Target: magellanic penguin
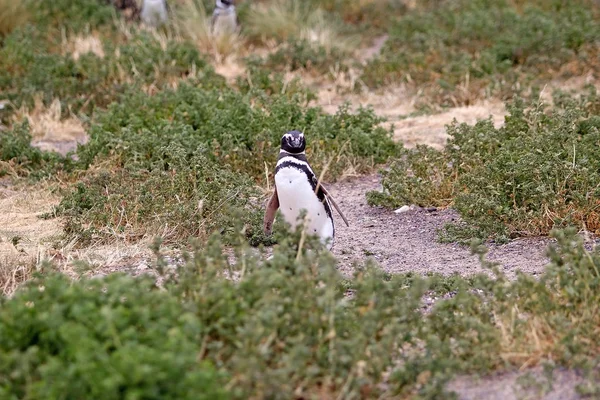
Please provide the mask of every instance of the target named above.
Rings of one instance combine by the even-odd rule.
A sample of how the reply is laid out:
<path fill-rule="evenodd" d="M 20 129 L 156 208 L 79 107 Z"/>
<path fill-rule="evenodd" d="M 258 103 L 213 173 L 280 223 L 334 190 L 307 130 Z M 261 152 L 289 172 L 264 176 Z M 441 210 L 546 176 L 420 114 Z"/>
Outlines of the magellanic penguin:
<path fill-rule="evenodd" d="M 232 34 L 238 32 L 238 18 L 233 0 L 216 0 L 216 4 L 211 21 L 211 32 L 213 36 L 219 36 L 225 34 Z"/>
<path fill-rule="evenodd" d="M 302 221 L 297 221 L 302 209 L 306 210 L 307 222 L 305 228 L 307 233 L 319 236 L 321 240 L 326 246 L 329 251 L 333 247 L 335 231 L 331 208 L 332 204 L 339 213 L 348 227 L 349 223 L 325 187 L 320 183 L 307 161 L 305 152 L 306 144 L 303 133 L 296 131 L 289 131 L 282 136 L 280 151 L 275 171 L 275 190 L 267 206 L 264 219 L 264 228 L 265 234 L 270 235 L 277 208 L 279 208 L 285 220 L 294 228 Z"/>
<path fill-rule="evenodd" d="M 141 10 L 140 17 L 143 23 L 147 25 L 155 28 L 168 23 L 168 8 L 166 0 L 143 0 L 142 8 Z"/>

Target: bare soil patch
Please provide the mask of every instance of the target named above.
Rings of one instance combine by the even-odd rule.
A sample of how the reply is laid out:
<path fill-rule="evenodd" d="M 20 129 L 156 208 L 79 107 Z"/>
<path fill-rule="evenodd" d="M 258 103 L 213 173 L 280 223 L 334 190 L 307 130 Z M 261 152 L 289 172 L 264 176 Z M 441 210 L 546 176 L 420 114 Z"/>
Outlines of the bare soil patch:
<path fill-rule="evenodd" d="M 419 144 L 427 145 L 440 149 L 444 146 L 448 137 L 445 127 L 455 120 L 460 123 L 475 124 L 478 120 L 491 118 L 495 126 L 499 127 L 504 121 L 506 110 L 504 104 L 498 100 L 482 100 L 470 106 L 456 107 L 439 113 L 423 115 L 416 115 L 415 103 L 417 98 L 411 89 L 404 86 L 389 88 L 381 92 L 370 92 L 359 94 L 348 94 L 341 91 L 333 84 L 319 86 L 317 104 L 327 113 L 334 114 L 342 104 L 349 102 L 353 109 L 360 107 L 372 107 L 376 114 L 387 119 L 381 126 L 392 130 L 394 139 L 403 143 L 406 147 L 411 148 Z"/>
<path fill-rule="evenodd" d="M 393 126 L 394 138 L 404 143 L 406 147 L 411 148 L 419 144 L 424 144 L 439 149 L 443 148 L 448 138 L 445 127 L 455 121 L 459 123 L 475 124 L 479 120 L 490 118 L 496 128 L 502 125 L 506 112 L 504 104 L 497 100 L 487 100 L 476 103 L 475 105 L 452 108 L 439 114 L 416 116 L 398 120 L 389 119 L 388 126 Z"/>
<path fill-rule="evenodd" d="M 331 185 L 330 191 L 342 209 L 351 224 L 347 228 L 336 215 L 336 236 L 333 252 L 340 262 L 340 269 L 346 273 L 351 273 L 353 263 L 363 261 L 368 258 L 372 258 L 388 273 L 399 273 L 413 272 L 421 274 L 433 273 L 469 275 L 483 271 L 477 257 L 473 255 L 468 247 L 456 244 L 439 243 L 435 232 L 449 222 L 460 219 L 457 213 L 450 209 L 431 212 L 420 209 L 398 214 L 384 208 L 368 206 L 365 195 L 369 190 L 380 190 L 380 181 L 376 174 L 347 180 Z M 539 274 L 547 262 L 545 250 L 551 240 L 547 238 L 521 238 L 504 245 L 489 245 L 488 259 L 498 262 L 509 276 L 513 276 L 519 270 L 533 274 Z"/>
<path fill-rule="evenodd" d="M 54 205 L 58 204 L 59 197 L 46 190 L 31 187 L 23 189 L 19 189 L 12 187 L 5 182 L 0 182 L 0 221 L 0 257 L 37 258 L 54 238 L 62 233 L 62 228 L 58 219 L 45 219 L 39 218 L 43 213 L 51 212 Z"/>
<path fill-rule="evenodd" d="M 455 379 L 449 384 L 448 389 L 456 392 L 460 400 L 520 400 L 524 399 L 537 400 L 574 400 L 584 398 L 577 391 L 577 386 L 585 382 L 584 378 L 575 371 L 557 368 L 552 372 L 552 376 L 545 376 L 542 369 L 538 367 L 527 371 L 514 371 L 483 377 L 463 376 Z"/>
<path fill-rule="evenodd" d="M 57 220 L 45 220 L 38 217 L 43 213 L 51 211 L 53 205 L 58 202 L 58 198 L 48 191 L 35 188 L 19 189 L 13 188 L 8 180 L 0 180 L 0 233 L 0 293 L 7 295 L 13 292 L 20 283 L 30 278 L 34 269 L 42 260 L 47 258 L 54 238 L 61 234 L 62 230 Z"/>

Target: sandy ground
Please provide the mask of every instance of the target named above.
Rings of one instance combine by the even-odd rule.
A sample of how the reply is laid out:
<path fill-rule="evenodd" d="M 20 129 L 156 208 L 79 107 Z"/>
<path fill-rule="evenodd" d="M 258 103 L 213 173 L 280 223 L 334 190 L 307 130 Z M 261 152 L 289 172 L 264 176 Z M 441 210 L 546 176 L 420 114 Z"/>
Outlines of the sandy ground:
<path fill-rule="evenodd" d="M 415 115 L 415 99 L 410 90 L 403 86 L 391 87 L 379 92 L 371 92 L 360 94 L 348 94 L 337 90 L 333 84 L 319 86 L 317 105 L 322 107 L 324 111 L 331 114 L 335 113 L 342 104 L 349 102 L 352 108 L 365 107 L 372 107 L 377 115 L 387 120 L 380 125 L 391 130 L 395 140 L 401 141 L 406 147 L 411 148 L 418 144 L 425 144 L 438 149 L 442 148 L 447 140 L 446 127 L 455 120 L 460 123 L 475 124 L 478 120 L 491 118 L 496 128 L 503 124 L 506 111 L 504 104 L 497 100 L 481 100 L 470 106 L 451 108 L 439 113 L 428 115 Z"/>
<path fill-rule="evenodd" d="M 556 368 L 550 377 L 545 376 L 541 368 L 537 367 L 527 371 L 513 371 L 485 377 L 463 376 L 456 378 L 449 384 L 448 389 L 456 392 L 460 400 L 571 400 L 584 399 L 577 392 L 577 386 L 585 382 L 585 378 L 575 371 Z"/>
<path fill-rule="evenodd" d="M 386 271 L 392 273 L 404 273 L 408 272 L 470 275 L 482 271 L 477 256 L 471 255 L 469 247 L 456 244 L 444 244 L 437 241 L 436 231 L 447 223 L 460 219 L 454 210 L 444 210 L 429 212 L 423 209 L 417 209 L 399 214 L 384 208 L 368 206 L 365 195 L 368 191 L 381 189 L 380 181 L 376 174 L 344 181 L 330 186 L 330 191 L 349 221 L 351 227 L 347 227 L 336 213 L 336 236 L 333 253 L 340 261 L 340 270 L 351 273 L 353 263 L 371 257 Z M 547 260 L 544 253 L 550 240 L 546 238 L 521 238 L 504 245 L 491 245 L 487 258 L 501 264 L 505 273 L 512 277 L 517 270 L 534 274 L 541 272 Z"/>

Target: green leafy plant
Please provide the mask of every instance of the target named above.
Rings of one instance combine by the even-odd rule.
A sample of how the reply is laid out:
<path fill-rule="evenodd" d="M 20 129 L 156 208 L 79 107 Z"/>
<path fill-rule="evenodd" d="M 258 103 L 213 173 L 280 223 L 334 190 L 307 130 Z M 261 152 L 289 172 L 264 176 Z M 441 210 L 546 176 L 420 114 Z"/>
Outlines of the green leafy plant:
<path fill-rule="evenodd" d="M 304 108 L 300 99 L 295 97 L 277 96 L 268 97 L 255 92 L 245 95 L 229 89 L 207 90 L 183 83 L 176 90 L 166 90 L 151 97 L 140 91 L 132 91 L 122 98 L 120 104 L 111 105 L 106 113 L 100 114 L 90 132 L 90 141 L 78 150 L 78 154 L 85 167 L 105 157 L 116 157 L 116 165 L 147 169 L 165 156 L 158 148 L 171 143 L 178 144 L 189 150 L 204 148 L 210 161 L 228 165 L 235 171 L 246 173 L 260 181 L 265 175 L 265 162 L 268 167 L 274 165 L 282 133 L 292 129 L 302 129 L 307 137 L 311 163 L 317 170 L 321 170 L 332 156 L 337 158 L 336 164 L 330 168 L 328 178 L 333 179 L 341 175 L 347 167 L 363 171 L 386 161 L 397 149 L 388 131 L 376 125 L 381 121 L 370 109 L 361 109 L 352 114 L 348 107 L 343 107 L 334 116 L 324 114 L 317 108 Z"/>
<path fill-rule="evenodd" d="M 368 64 L 361 79 L 371 87 L 378 87 L 394 82 L 411 82 L 430 92 L 435 102 L 443 106 L 468 105 L 481 96 L 497 94 L 507 99 L 533 81 L 544 81 L 550 77 L 578 75 L 597 67 L 598 53 L 596 44 L 599 30 L 598 16 L 600 11 L 596 3 L 585 0 L 562 2 L 547 0 L 526 3 L 501 0 L 497 1 L 484 0 L 466 1 L 433 3 L 431 7 L 420 7 L 404 15 L 389 31 L 390 36 L 383 49 L 381 55 Z"/>
<path fill-rule="evenodd" d="M 256 241 L 262 240 L 261 207 L 257 204 L 260 194 L 250 178 L 242 174 L 236 174 L 211 162 L 201 151 L 191 152 L 184 148 L 173 145 L 155 148 L 164 155 L 164 159 L 156 162 L 151 169 L 124 168 L 115 171 L 101 170 L 91 174 L 82 182 L 78 183 L 63 199 L 57 209 L 57 214 L 66 217 L 65 226 L 67 235 L 79 238 L 82 246 L 92 241 L 122 239 L 130 242 L 159 233 L 164 241 L 184 241 L 191 236 L 205 238 L 213 231 L 229 237 L 240 222 L 244 226 L 246 235 Z"/>
<path fill-rule="evenodd" d="M 344 59 L 345 53 L 335 48 L 330 50 L 320 45 L 311 43 L 307 40 L 289 40 L 282 45 L 278 50 L 270 54 L 264 62 L 264 67 L 277 70 L 289 70 L 294 71 L 300 69 L 311 71 L 320 74 L 328 74 L 333 67 L 342 64 Z"/>
<path fill-rule="evenodd" d="M 224 378 L 210 362 L 197 360 L 197 345 L 202 338 L 203 326 L 173 295 L 155 288 L 151 278 L 137 279 L 116 274 L 103 279 L 85 279 L 76 283 L 63 275 L 50 274 L 46 278 L 34 280 L 10 300 L 2 299 L 0 333 L 3 339 L 0 345 L 0 395 L 4 398 L 38 398 L 57 399 L 66 397 L 156 398 L 207 399 L 229 398 L 220 383 Z"/>
<path fill-rule="evenodd" d="M 384 193 L 369 193 L 369 202 L 394 207 L 409 203 L 443 206 L 452 204 L 468 225 L 462 228 L 455 226 L 446 231 L 446 238 L 468 237 L 475 233 L 479 237 L 502 239 L 523 235 L 544 235 L 554 228 L 575 224 L 597 233 L 600 228 L 600 204 L 597 199 L 600 186 L 600 177 L 594 166 L 600 157 L 597 144 L 600 139 L 600 132 L 597 127 L 598 95 L 592 87 L 589 93 L 578 98 L 557 94 L 555 110 L 547 110 L 542 103 L 535 102 L 526 107 L 522 101 L 517 101 L 508 106 L 509 113 L 502 128 L 495 128 L 490 121 L 481 121 L 473 126 L 456 123 L 448 127 L 450 139 L 442 152 L 426 148 L 418 148 L 394 163 L 389 171 L 384 172 Z"/>
<path fill-rule="evenodd" d="M 69 170 L 73 165 L 70 159 L 61 157 L 58 153 L 45 152 L 30 145 L 31 139 L 28 122 L 13 126 L 12 130 L 0 133 L 0 176 L 8 174 L 38 177 L 48 176 L 50 174 L 59 170 Z"/>
<path fill-rule="evenodd" d="M 131 87 L 158 90 L 171 86 L 174 81 L 181 79 L 187 79 L 200 85 L 219 87 L 224 85 L 224 81 L 206 61 L 192 44 L 173 40 L 162 42 L 160 38 L 147 32 L 134 32 L 130 38 L 123 43 L 104 42 L 103 47 L 104 57 L 91 52 L 83 54 L 76 58 L 69 52 L 65 54 L 55 49 L 56 45 L 40 37 L 44 33 L 31 27 L 15 33 L 7 38 L 4 47 L 0 49 L 0 88 L 18 109 L 23 103 L 32 106 L 34 97 L 39 95 L 47 106 L 56 98 L 61 100 L 63 111 L 76 114 L 84 111 L 90 117 L 96 107 L 103 108 L 115 101 Z"/>
<path fill-rule="evenodd" d="M 495 265 L 484 260 L 485 248 L 473 247 L 492 274 L 469 278 L 385 274 L 375 265 L 358 266 L 352 278 L 341 276 L 330 253 L 324 252 L 317 238 L 303 237 L 300 230 L 283 236 L 271 259 L 265 262 L 240 239 L 227 253 L 216 235 L 205 244 L 196 243 L 178 266 L 161 255 L 158 242 L 153 246 L 158 255 L 154 271 L 162 277 L 162 289 L 155 288 L 152 277 L 133 278 L 117 274 L 78 281 L 53 273 L 37 276 L 10 298 L 0 299 L 0 360 L 0 393 L 7 397 L 72 395 L 85 397 L 102 395 L 193 398 L 259 398 L 322 397 L 367 398 L 393 397 L 448 398 L 446 383 L 456 374 L 488 372 L 538 364 L 551 359 L 556 366 L 577 368 L 594 382 L 599 352 L 593 341 L 597 335 L 600 275 L 600 257 L 597 250 L 589 251 L 573 230 L 553 233 L 558 243 L 549 250 L 550 263 L 539 279 L 522 274 L 512 281 L 506 278 Z M 425 312 L 421 298 L 432 291 L 444 296 Z M 593 394 L 592 384 L 583 388 Z"/>
<path fill-rule="evenodd" d="M 59 27 L 67 24 L 71 30 L 80 31 L 91 28 L 93 29 L 105 26 L 111 26 L 117 16 L 115 10 L 110 1 L 82 0 L 58 0 L 50 2 L 43 2 L 31 8 L 34 13 L 34 18 L 35 22 L 45 27 Z"/>

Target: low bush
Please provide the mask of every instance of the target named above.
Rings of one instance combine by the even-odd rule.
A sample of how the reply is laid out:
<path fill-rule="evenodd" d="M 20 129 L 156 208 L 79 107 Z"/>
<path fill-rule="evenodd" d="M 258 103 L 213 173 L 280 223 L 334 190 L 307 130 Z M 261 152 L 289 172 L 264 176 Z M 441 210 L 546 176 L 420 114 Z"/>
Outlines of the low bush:
<path fill-rule="evenodd" d="M 539 279 L 524 274 L 509 282 L 492 263 L 483 262 L 494 273 L 467 279 L 384 274 L 375 264 L 358 267 L 352 279 L 341 277 L 329 252 L 321 252 L 317 238 L 307 237 L 303 248 L 297 246 L 301 232 L 283 237 L 269 262 L 261 261 L 241 240 L 234 248 L 235 256 L 226 253 L 216 236 L 185 256 L 182 265 L 172 266 L 159 253 L 154 271 L 162 275 L 163 289 L 155 289 L 150 278 L 134 278 L 117 275 L 76 281 L 54 274 L 37 277 L 9 299 L 0 299 L 0 393 L 6 398 L 71 395 L 78 397 L 97 397 L 99 393 L 116 397 L 139 396 L 153 398 L 293 398 L 375 398 L 388 397 L 449 398 L 444 385 L 456 374 L 481 373 L 548 362 L 552 365 L 579 369 L 589 379 L 588 394 L 598 390 L 593 384 L 599 355 L 597 346 L 591 346 L 597 334 L 600 285 L 600 254 L 585 249 L 582 240 L 572 232 L 556 232 L 557 246 L 549 251 L 551 262 Z M 423 309 L 422 296 L 433 291 L 442 296 L 432 308 Z M 483 258 L 484 248 L 475 248 Z"/>
<path fill-rule="evenodd" d="M 142 238 L 158 235 L 166 242 L 185 241 L 191 236 L 204 239 L 212 232 L 218 232 L 228 238 L 236 227 L 244 227 L 246 235 L 254 244 L 263 241 L 262 224 L 262 208 L 259 203 L 260 194 L 251 178 L 243 174 L 231 172 L 228 168 L 215 164 L 199 150 L 192 152 L 175 144 L 155 148 L 166 157 L 147 169 L 124 168 L 115 170 L 98 170 L 89 173 L 66 194 L 56 210 L 57 215 L 65 216 L 65 233 L 70 237 L 78 237 L 80 245 L 89 245 L 91 241 L 117 239 L 134 242 Z"/>
<path fill-rule="evenodd" d="M 555 95 L 555 108 L 548 109 L 538 102 L 527 104 L 518 100 L 508 106 L 509 113 L 503 127 L 495 128 L 490 120 L 483 120 L 472 126 L 454 123 L 447 128 L 450 138 L 443 152 L 420 147 L 394 162 L 389 171 L 384 172 L 382 193 L 372 192 L 367 195 L 371 203 L 395 207 L 406 204 L 446 206 L 451 204 L 460 213 L 467 227 L 459 228 L 455 226 L 446 231 L 446 239 L 468 238 L 474 234 L 480 237 L 504 240 L 509 237 L 548 234 L 551 229 L 573 224 L 596 233 L 600 233 L 600 205 L 598 198 L 600 187 L 600 175 L 595 167 L 600 157 L 599 146 L 598 109 L 600 102 L 597 92 L 592 87 L 588 94 L 576 98 L 562 94 Z"/>
<path fill-rule="evenodd" d="M 363 109 L 354 114 L 344 107 L 334 116 L 326 115 L 316 108 L 304 109 L 299 98 L 282 95 L 269 97 L 253 90 L 245 95 L 230 89 L 210 90 L 183 83 L 175 90 L 165 90 L 151 97 L 140 91 L 131 91 L 122 97 L 121 102 L 98 114 L 90 130 L 90 142 L 78 148 L 79 168 L 93 170 L 83 182 L 77 183 L 68 193 L 57 210 L 59 215 L 67 216 L 67 233 L 89 238 L 122 236 L 133 240 L 151 232 L 161 232 L 168 239 L 185 240 L 189 235 L 204 237 L 213 231 L 230 232 L 237 214 L 233 210 L 241 212 L 246 234 L 254 244 L 266 241 L 261 232 L 262 195 L 255 185 L 271 180 L 282 134 L 291 129 L 303 129 L 307 136 L 310 163 L 318 171 L 323 170 L 332 158 L 336 160 L 327 170 L 327 179 L 335 179 L 347 171 L 366 171 L 386 161 L 397 149 L 388 131 L 375 127 L 380 121 L 371 110 Z M 198 201 L 203 201 L 203 209 L 198 208 Z M 97 172 L 98 166 L 105 172 Z"/>
<path fill-rule="evenodd" d="M 109 0 L 58 0 L 49 2 L 43 2 L 31 8 L 34 13 L 36 23 L 45 27 L 61 27 L 68 25 L 69 29 L 75 31 L 82 31 L 86 29 L 95 29 L 102 26 L 111 25 L 117 15 L 114 8 Z"/>
<path fill-rule="evenodd" d="M 150 278 L 136 279 L 116 274 L 105 278 L 73 282 L 66 276 L 53 274 L 31 282 L 10 300 L 3 298 L 0 314 L 0 335 L 3 339 L 0 345 L 0 397 L 5 399 L 28 398 L 58 399 L 63 398 L 133 398 L 228 399 L 222 385 L 223 377 L 211 362 L 198 360 L 197 346 L 203 336 L 203 327 L 198 319 L 171 294 L 155 287 Z"/>
<path fill-rule="evenodd" d="M 381 120 L 369 109 L 360 109 L 354 114 L 347 107 L 343 107 L 334 115 L 323 114 L 318 108 L 304 108 L 302 98 L 276 95 L 269 97 L 253 91 L 245 95 L 231 89 L 207 90 L 183 83 L 175 90 L 165 90 L 151 97 L 142 92 L 133 91 L 122 97 L 120 103 L 110 106 L 107 111 L 99 114 L 90 131 L 90 141 L 77 151 L 81 161 L 86 166 L 107 157 L 116 158 L 116 167 L 128 166 L 147 169 L 168 155 L 158 149 L 172 143 L 177 144 L 191 152 L 199 148 L 206 149 L 209 160 L 230 166 L 234 171 L 247 173 L 260 182 L 265 175 L 265 163 L 271 174 L 278 152 L 281 135 L 290 129 L 302 129 L 307 137 L 309 160 L 316 170 L 321 170 L 333 156 L 337 162 L 328 169 L 328 179 L 336 179 L 346 170 L 367 171 L 375 165 L 385 162 L 398 148 L 391 138 L 390 132 L 377 126 Z"/>
<path fill-rule="evenodd" d="M 31 146 L 31 136 L 28 122 L 17 125 L 14 125 L 11 130 L 4 132 L 0 132 L 0 176 L 9 174 L 19 176 L 30 176 L 39 178 L 47 176 L 59 170 L 69 170 L 74 166 L 69 158 L 62 157 L 57 153 L 46 152 Z"/>
<path fill-rule="evenodd" d="M 282 45 L 278 50 L 268 55 L 264 63 L 264 67 L 272 70 L 283 71 L 293 71 L 301 69 L 322 75 L 327 75 L 336 66 L 344 68 L 343 64 L 346 53 L 338 49 L 334 48 L 329 50 L 318 44 L 314 44 L 307 40 L 289 40 Z"/>
<path fill-rule="evenodd" d="M 253 97 L 262 97 L 276 95 L 283 95 L 291 99 L 295 99 L 305 106 L 317 98 L 315 93 L 301 82 L 303 81 L 297 76 L 290 81 L 286 81 L 283 72 L 275 71 L 273 69 L 266 67 L 263 59 L 259 57 L 248 57 L 246 60 L 246 74 L 236 78 L 236 87 L 242 94 L 249 95 Z"/>
<path fill-rule="evenodd" d="M 62 103 L 62 108 L 66 112 L 77 114 L 81 112 L 91 116 L 96 107 L 103 108 L 115 101 L 131 87 L 148 90 L 160 90 L 171 85 L 179 79 L 188 79 L 196 83 L 212 87 L 219 87 L 224 85 L 223 77 L 218 76 L 194 46 L 188 43 L 171 40 L 162 43 L 158 37 L 146 32 L 139 32 L 120 44 L 109 42 L 103 43 L 103 57 L 91 52 L 83 54 L 76 58 L 69 52 L 63 53 L 62 44 L 48 42 L 43 31 L 30 27 L 15 32 L 6 39 L 5 46 L 0 49 L 0 90 L 18 108 L 24 103 L 32 107 L 35 96 L 40 96 L 47 106 L 57 97 Z"/>
<path fill-rule="evenodd" d="M 464 105 L 483 95 L 498 94 L 507 99 L 534 81 L 540 82 L 555 76 L 577 76 L 598 68 L 598 53 L 597 42 L 600 37 L 600 9 L 596 2 L 585 0 L 562 2 L 547 0 L 523 3 L 503 0 L 463 0 L 455 2 L 434 2 L 431 7 L 421 7 L 409 12 L 390 28 L 389 37 L 380 56 L 368 64 L 361 79 L 370 87 L 378 87 L 395 82 L 411 82 L 431 92 L 435 101 L 444 106 Z"/>

